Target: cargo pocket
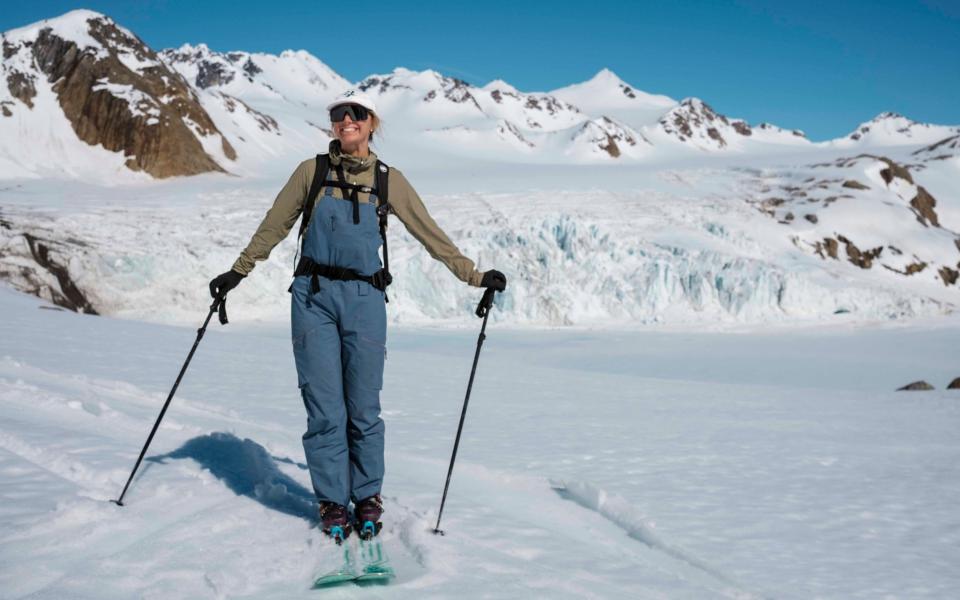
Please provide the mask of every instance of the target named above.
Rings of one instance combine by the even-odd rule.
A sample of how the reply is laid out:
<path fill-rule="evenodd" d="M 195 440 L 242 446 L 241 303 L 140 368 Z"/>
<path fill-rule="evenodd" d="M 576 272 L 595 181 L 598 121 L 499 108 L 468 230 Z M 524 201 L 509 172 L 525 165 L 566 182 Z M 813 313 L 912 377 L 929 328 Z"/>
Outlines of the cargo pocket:
<path fill-rule="evenodd" d="M 298 385 L 303 393 L 307 380 L 304 374 L 308 367 L 309 357 L 307 356 L 306 345 L 308 337 L 316 331 L 316 327 L 304 329 L 302 332 L 296 332 L 292 339 L 293 350 L 298 378 Z"/>
<path fill-rule="evenodd" d="M 386 357 L 386 347 L 384 342 L 383 342 L 359 335 L 359 348 L 361 355 L 362 368 L 364 373 L 363 382 L 369 382 L 370 387 L 377 390 L 382 390 L 383 384 L 383 375 Z"/>

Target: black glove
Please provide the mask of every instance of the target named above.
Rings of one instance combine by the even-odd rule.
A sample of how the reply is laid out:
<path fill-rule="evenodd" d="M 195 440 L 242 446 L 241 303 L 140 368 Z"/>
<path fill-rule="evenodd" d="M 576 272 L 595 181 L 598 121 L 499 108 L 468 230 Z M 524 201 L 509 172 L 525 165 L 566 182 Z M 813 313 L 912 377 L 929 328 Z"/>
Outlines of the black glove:
<path fill-rule="evenodd" d="M 211 297 L 215 298 L 220 297 L 225 299 L 227 293 L 238 285 L 245 276 L 235 271 L 231 270 L 218 276 L 209 282 L 209 286 Z"/>
<path fill-rule="evenodd" d="M 501 292 L 505 290 L 507 282 L 506 276 L 502 273 L 496 270 L 491 270 L 484 272 L 481 283 L 481 287 L 492 288 Z"/>

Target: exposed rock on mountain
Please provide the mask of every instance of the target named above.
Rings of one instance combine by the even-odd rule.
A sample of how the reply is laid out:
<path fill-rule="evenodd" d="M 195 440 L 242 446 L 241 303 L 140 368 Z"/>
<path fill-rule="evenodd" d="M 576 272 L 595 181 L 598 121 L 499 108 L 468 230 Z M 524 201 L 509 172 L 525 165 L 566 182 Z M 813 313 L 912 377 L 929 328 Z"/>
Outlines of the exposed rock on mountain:
<path fill-rule="evenodd" d="M 762 175 L 755 183 L 755 193 L 750 201 L 761 211 L 794 230 L 793 239 L 795 244 L 825 259 L 843 259 L 862 269 L 870 269 L 880 264 L 886 271 L 902 276 L 921 277 L 948 286 L 956 285 L 959 275 L 955 266 L 960 268 L 960 235 L 942 227 L 936 209 L 937 201 L 927 189 L 917 183 L 908 168 L 884 156 L 861 154 L 855 157 L 811 165 L 810 169 L 829 169 L 833 172 L 825 177 L 821 171 L 776 172 Z M 795 222 L 793 213 L 806 212 L 804 222 Z M 850 169 L 857 173 L 856 178 L 850 178 Z"/>
<path fill-rule="evenodd" d="M 203 43 L 195 45 L 185 44 L 178 48 L 162 50 L 159 54 L 164 60 L 200 90 L 218 90 L 236 97 L 262 96 L 309 104 L 320 104 L 351 85 L 322 62 L 307 52 L 287 50 L 278 55 L 238 51 L 216 52 Z"/>
<path fill-rule="evenodd" d="M 861 124 L 852 132 L 844 138 L 830 142 L 830 144 L 839 146 L 866 145 L 923 144 L 933 143 L 960 132 L 959 128 L 919 123 L 895 112 L 883 112 L 867 122 Z"/>
<path fill-rule="evenodd" d="M 413 72 L 406 69 L 398 68 L 391 75 L 383 76 L 376 75 L 368 77 L 357 84 L 358 88 L 376 96 L 380 96 L 399 91 L 406 91 L 414 93 L 420 92 L 422 101 L 428 103 L 439 97 L 444 98 L 451 103 L 471 106 L 482 113 L 482 109 L 471 91 L 473 87 L 461 79 L 444 76 L 434 71 Z"/>
<path fill-rule="evenodd" d="M 157 178 L 224 170 L 205 150 L 201 140 L 218 139 L 220 154 L 228 159 L 235 159 L 235 152 L 200 105 L 192 89 L 138 38 L 103 15 L 89 11 L 74 11 L 61 17 L 3 34 L 3 69 L 10 95 L 22 102 L 24 110 L 32 110 L 37 85 L 50 85 L 64 114 L 81 140 L 127 156 L 126 166 L 134 170 L 143 170 Z"/>
<path fill-rule="evenodd" d="M 607 117 L 603 117 L 585 122 L 573 136 L 573 140 L 607 154 L 613 158 L 618 158 L 624 152 L 637 145 L 639 135 L 623 124 L 618 123 Z"/>
<path fill-rule="evenodd" d="M 0 215 L 0 280 L 8 281 L 18 289 L 74 311 L 90 314 L 98 314 L 93 304 L 75 280 L 70 271 L 70 257 L 85 251 L 86 243 L 71 239 L 55 239 L 39 231 L 21 230 Z"/>
<path fill-rule="evenodd" d="M 803 133 L 796 130 L 790 132 L 768 124 L 762 124 L 754 129 L 743 119 L 731 119 L 717 112 L 706 103 L 697 98 L 685 98 L 677 105 L 671 108 L 657 120 L 657 127 L 668 139 L 672 139 L 701 150 L 715 151 L 742 147 L 741 141 L 760 137 L 759 141 L 782 143 L 795 143 L 799 140 L 807 141 Z M 755 129 L 759 131 L 761 135 L 755 135 Z"/>
<path fill-rule="evenodd" d="M 0 94 L 0 174 L 51 176 L 50 151 L 64 153 L 58 172 L 81 178 L 94 171 L 113 182 L 126 159 L 128 166 L 158 177 L 225 169 L 254 175 L 278 168 L 273 164 L 297 159 L 327 145 L 330 133 L 324 105 L 352 84 L 308 52 L 287 50 L 278 55 L 238 51 L 217 52 L 200 43 L 154 53 L 132 34 L 101 14 L 78 10 L 63 16 L 3 34 Z M 415 71 L 399 67 L 389 74 L 368 76 L 356 85 L 376 98 L 385 125 L 380 150 L 422 156 L 424 148 L 436 148 L 439 154 L 509 161 L 573 163 L 598 159 L 624 162 L 707 153 L 789 152 L 795 149 L 817 150 L 814 146 L 801 131 L 726 117 L 696 97 L 681 100 L 644 92 L 604 68 L 589 80 L 544 93 L 526 93 L 498 79 L 482 87 L 431 70 Z M 918 153 L 914 172 L 956 150 L 958 129 L 916 123 L 890 112 L 860 127 L 856 136 L 838 141 L 847 144 L 929 144 L 929 149 Z M 805 211 L 785 211 L 777 220 L 812 222 Z M 917 213 L 926 214 L 936 207 L 919 191 Z M 76 152 L 78 139 L 96 145 L 96 151 Z M 28 137 L 32 141 L 26 153 L 18 151 Z M 47 98 L 56 98 L 57 111 L 47 105 Z M 32 110 L 36 118 L 26 123 L 22 118 Z M 74 131 L 66 136 L 64 122 Z"/>
<path fill-rule="evenodd" d="M 223 99 L 225 108 L 228 112 L 233 113 L 240 107 L 255 120 L 261 130 L 268 132 L 279 132 L 277 121 L 272 117 L 252 108 L 246 103 L 243 100 L 222 92 L 217 92 Z"/>
<path fill-rule="evenodd" d="M 946 160 L 956 158 L 960 155 L 960 133 L 943 139 L 939 141 L 914 151 L 910 154 L 925 161 L 936 160 Z"/>
<path fill-rule="evenodd" d="M 530 148 L 536 147 L 534 144 L 525 138 L 517 126 L 510 122 L 505 120 L 501 120 L 498 126 L 498 132 L 502 137 L 515 140 L 520 143 Z"/>
<path fill-rule="evenodd" d="M 722 148 L 728 144 L 720 133 L 718 126 L 722 125 L 729 126 L 729 122 L 726 117 L 715 112 L 710 106 L 695 98 L 687 98 L 681 101 L 680 105 L 672 109 L 658 121 L 665 133 L 675 136 L 681 141 L 696 140 L 707 144 L 711 147 Z"/>
<path fill-rule="evenodd" d="M 580 111 L 593 116 L 604 115 L 614 118 L 635 130 L 656 123 L 657 119 L 672 107 L 676 106 L 677 102 L 668 96 L 646 93 L 626 83 L 609 69 L 602 69 L 589 80 L 550 91 L 549 95 L 563 102 L 577 107 Z"/>

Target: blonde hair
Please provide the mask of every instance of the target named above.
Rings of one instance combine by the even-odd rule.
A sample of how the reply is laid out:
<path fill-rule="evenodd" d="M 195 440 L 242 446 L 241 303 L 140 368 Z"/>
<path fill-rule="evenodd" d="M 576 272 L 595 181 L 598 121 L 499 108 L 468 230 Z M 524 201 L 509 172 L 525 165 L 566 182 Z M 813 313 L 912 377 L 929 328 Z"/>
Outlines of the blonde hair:
<path fill-rule="evenodd" d="M 374 133 L 378 132 L 382 126 L 382 122 L 379 116 L 375 113 L 371 112 L 371 132 L 369 136 L 368 141 L 372 142 L 374 137 Z"/>

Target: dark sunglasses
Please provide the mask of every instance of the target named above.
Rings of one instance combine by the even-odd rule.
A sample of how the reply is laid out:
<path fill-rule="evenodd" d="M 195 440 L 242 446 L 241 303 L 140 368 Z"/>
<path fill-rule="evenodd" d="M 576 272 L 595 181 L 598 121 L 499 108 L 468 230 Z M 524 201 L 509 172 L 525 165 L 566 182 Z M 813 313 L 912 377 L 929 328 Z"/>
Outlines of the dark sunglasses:
<path fill-rule="evenodd" d="M 330 114 L 330 118 L 331 122 L 339 122 L 344 120 L 345 116 L 349 114 L 353 121 L 363 121 L 367 119 L 370 113 L 365 107 L 357 104 L 342 104 L 331 109 Z"/>

